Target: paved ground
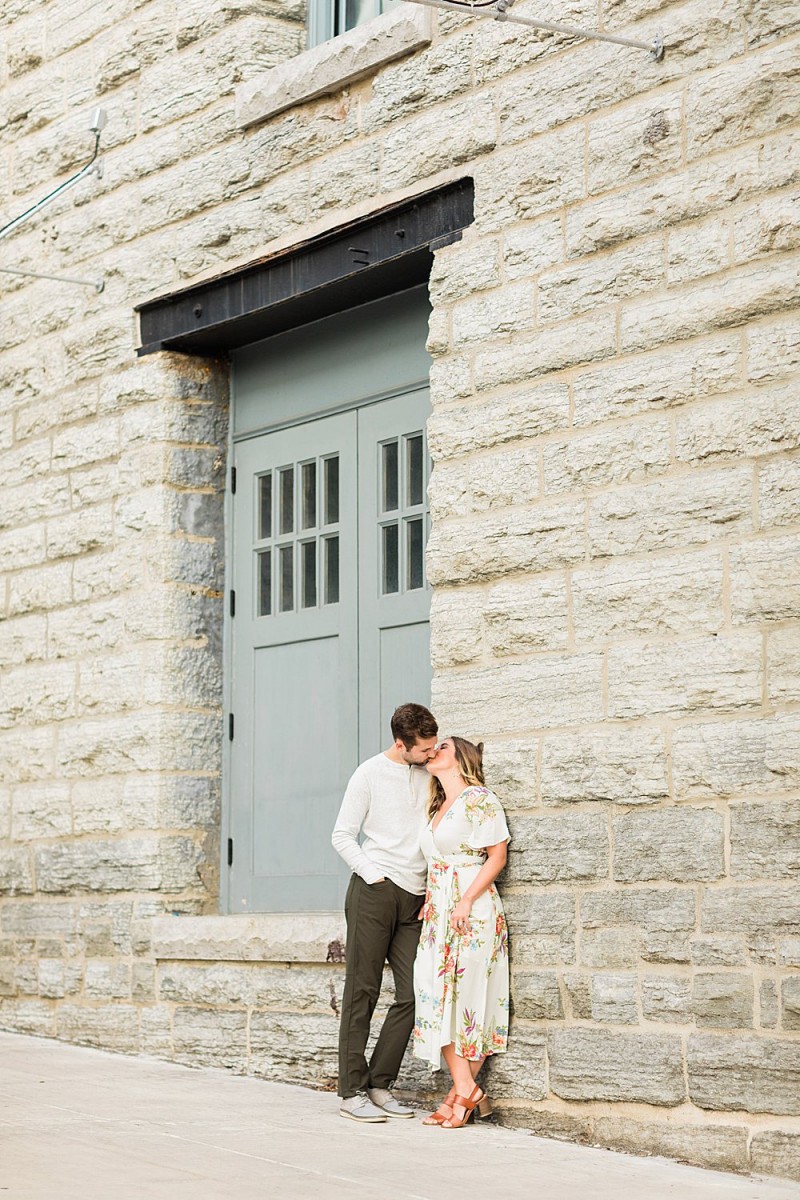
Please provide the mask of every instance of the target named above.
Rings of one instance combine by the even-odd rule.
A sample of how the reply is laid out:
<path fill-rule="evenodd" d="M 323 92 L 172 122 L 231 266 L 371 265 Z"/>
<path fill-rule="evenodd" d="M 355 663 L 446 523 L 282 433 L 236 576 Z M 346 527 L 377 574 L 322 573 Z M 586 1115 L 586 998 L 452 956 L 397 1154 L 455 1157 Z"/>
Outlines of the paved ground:
<path fill-rule="evenodd" d="M 799 1200 L 800 1188 L 788 1182 L 757 1180 L 555 1142 L 486 1124 L 447 1133 L 408 1120 L 364 1128 L 339 1118 L 334 1096 L 207 1069 L 194 1070 L 150 1059 L 135 1059 L 28 1037 L 0 1033 L 0 1200 L 307 1200 L 463 1200 L 699 1200 Z"/>

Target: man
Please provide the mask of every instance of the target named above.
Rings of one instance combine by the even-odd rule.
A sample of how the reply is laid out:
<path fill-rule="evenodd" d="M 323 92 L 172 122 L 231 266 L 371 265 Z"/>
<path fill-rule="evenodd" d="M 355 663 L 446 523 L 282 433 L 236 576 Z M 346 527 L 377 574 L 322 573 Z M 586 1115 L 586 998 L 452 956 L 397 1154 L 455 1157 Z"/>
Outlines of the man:
<path fill-rule="evenodd" d="M 366 1123 L 413 1117 L 413 1110 L 401 1104 L 391 1093 L 414 1023 L 413 966 L 420 933 L 419 915 L 425 893 L 426 863 L 418 842 L 429 791 L 429 777 L 423 766 L 433 756 L 439 726 L 427 708 L 410 702 L 397 708 L 391 720 L 393 746 L 361 764 L 349 781 L 332 836 L 332 845 L 353 871 L 345 902 L 347 929 L 346 973 L 339 1038 L 339 1088 L 341 1116 Z M 387 1014 L 369 1063 L 364 1059 L 371 1019 L 380 993 L 384 963 L 388 959 L 394 977 L 395 999 Z"/>

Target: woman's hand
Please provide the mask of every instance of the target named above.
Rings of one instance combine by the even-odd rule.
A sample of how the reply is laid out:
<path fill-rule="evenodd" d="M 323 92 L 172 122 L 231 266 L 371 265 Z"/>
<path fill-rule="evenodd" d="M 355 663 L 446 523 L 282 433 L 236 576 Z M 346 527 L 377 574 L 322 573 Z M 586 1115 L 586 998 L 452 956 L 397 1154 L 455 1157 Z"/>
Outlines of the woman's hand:
<path fill-rule="evenodd" d="M 469 934 L 471 930 L 469 918 L 472 906 L 472 900 L 468 898 L 462 898 L 456 905 L 453 910 L 450 917 L 450 926 L 457 934 Z"/>

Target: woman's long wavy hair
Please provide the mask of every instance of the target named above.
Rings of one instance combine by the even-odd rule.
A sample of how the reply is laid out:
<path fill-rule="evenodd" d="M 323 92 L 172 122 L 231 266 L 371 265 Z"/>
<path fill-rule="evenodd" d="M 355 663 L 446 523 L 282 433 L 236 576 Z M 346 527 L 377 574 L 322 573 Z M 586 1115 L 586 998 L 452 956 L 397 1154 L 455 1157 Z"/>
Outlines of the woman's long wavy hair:
<path fill-rule="evenodd" d="M 465 786 L 485 785 L 482 761 L 483 743 L 476 745 L 462 738 L 451 735 L 442 740 L 451 740 L 454 746 L 456 764 L 465 782 Z M 430 819 L 441 808 L 446 799 L 444 788 L 436 777 L 432 776 L 430 782 L 428 813 Z"/>

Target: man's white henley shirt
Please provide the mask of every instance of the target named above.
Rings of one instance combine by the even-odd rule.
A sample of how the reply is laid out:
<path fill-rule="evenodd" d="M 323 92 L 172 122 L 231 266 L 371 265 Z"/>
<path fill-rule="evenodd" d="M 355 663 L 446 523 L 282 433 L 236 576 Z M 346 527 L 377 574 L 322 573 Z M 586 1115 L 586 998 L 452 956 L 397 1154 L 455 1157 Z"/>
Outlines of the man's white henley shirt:
<path fill-rule="evenodd" d="M 425 890 L 427 867 L 420 846 L 420 834 L 425 822 L 430 778 L 424 767 L 395 763 L 383 752 L 361 763 L 349 781 L 332 836 L 332 845 L 352 870 L 370 885 L 385 877 L 412 894 L 422 894 Z M 363 843 L 359 844 L 358 835 L 363 833 Z"/>

